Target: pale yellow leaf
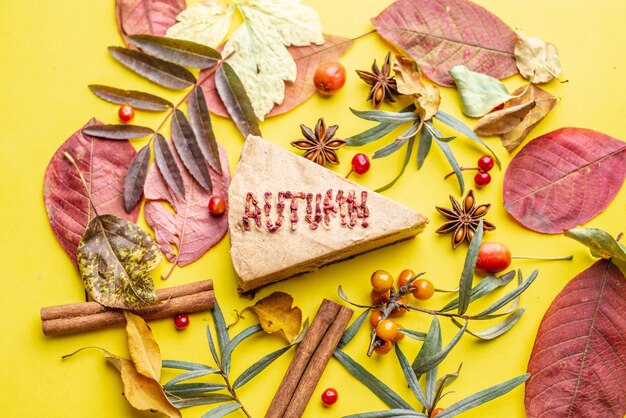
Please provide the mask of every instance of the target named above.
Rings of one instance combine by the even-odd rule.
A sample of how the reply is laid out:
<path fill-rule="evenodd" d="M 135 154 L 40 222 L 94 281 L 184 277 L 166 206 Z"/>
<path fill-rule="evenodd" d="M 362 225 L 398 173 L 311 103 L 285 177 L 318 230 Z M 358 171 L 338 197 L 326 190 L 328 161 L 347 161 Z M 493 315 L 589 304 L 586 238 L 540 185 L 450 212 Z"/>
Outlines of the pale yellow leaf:
<path fill-rule="evenodd" d="M 477 134 L 483 136 L 492 136 L 501 135 L 509 132 L 516 128 L 524 119 L 526 116 L 536 105 L 534 101 L 529 101 L 521 104 L 510 106 L 505 105 L 505 107 L 500 110 L 494 111 L 484 116 L 478 121 L 473 130 Z"/>
<path fill-rule="evenodd" d="M 394 67 L 396 75 L 397 91 L 404 95 L 410 95 L 414 97 L 414 102 L 418 112 L 424 121 L 430 120 L 437 112 L 441 101 L 439 89 L 435 86 L 428 84 L 424 84 L 421 71 L 415 62 L 404 56 L 396 56 Z"/>
<path fill-rule="evenodd" d="M 562 70 L 558 52 L 556 48 L 553 44 L 547 43 L 537 38 L 526 36 L 522 31 L 518 30 L 516 32 L 518 36 L 514 52 L 518 69 L 523 77 L 534 83 L 545 83 L 560 75 Z"/>
<path fill-rule="evenodd" d="M 150 329 L 144 320 L 139 316 L 127 311 L 123 311 L 127 322 L 126 329 L 128 341 L 128 347 L 132 360 L 140 374 L 158 381 L 160 380 L 162 363 L 161 362 L 161 356 L 159 347 Z"/>
<path fill-rule="evenodd" d="M 191 41 L 209 46 L 214 48 L 219 45 L 226 35 L 229 29 L 234 10 L 233 5 L 217 1 L 204 1 L 192 6 L 190 6 L 177 16 L 177 23 L 169 28 L 166 33 L 168 37 Z"/>
<path fill-rule="evenodd" d="M 290 343 L 296 338 L 301 328 L 302 318 L 302 314 L 300 309 L 296 307 L 292 307 L 293 299 L 291 295 L 283 292 L 275 292 L 270 295 L 258 301 L 255 305 L 250 308 L 257 316 L 264 331 L 268 333 L 280 332 L 286 340 Z"/>

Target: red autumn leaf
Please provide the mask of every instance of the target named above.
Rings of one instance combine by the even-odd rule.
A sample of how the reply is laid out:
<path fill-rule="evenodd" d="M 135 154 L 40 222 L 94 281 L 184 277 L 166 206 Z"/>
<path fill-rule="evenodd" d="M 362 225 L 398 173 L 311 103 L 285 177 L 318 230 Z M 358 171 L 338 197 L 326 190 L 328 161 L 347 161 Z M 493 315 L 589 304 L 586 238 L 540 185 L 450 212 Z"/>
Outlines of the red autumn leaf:
<path fill-rule="evenodd" d="M 593 417 L 622 418 L 626 412 L 626 279 L 617 267 L 609 261 L 601 260 L 571 280 L 550 306 L 541 323 L 530 359 L 528 370 L 531 376 L 526 385 L 525 405 L 528 418 Z"/>
<path fill-rule="evenodd" d="M 137 34 L 146 34 L 164 36 L 167 29 L 176 23 L 176 16 L 186 9 L 186 4 L 185 0 L 116 0 L 116 15 L 119 32 L 128 46 L 134 48 L 130 42 L 128 42 L 127 36 Z"/>
<path fill-rule="evenodd" d="M 592 130 L 576 128 L 563 128 L 538 137 L 529 143 L 513 158 L 505 174 L 503 188 L 505 208 L 512 216 L 527 228 L 542 233 L 560 233 L 564 230 L 586 223 L 605 209 L 617 194 L 626 176 L 626 143 L 606 135 Z"/>
<path fill-rule="evenodd" d="M 90 220 L 95 216 L 89 202 L 88 195 L 74 167 L 64 155 L 65 151 L 71 155 L 79 167 L 88 184 L 94 204 L 99 214 L 112 214 L 129 221 L 136 222 L 139 211 L 138 205 L 131 213 L 126 213 L 123 199 L 124 177 L 136 153 L 132 145 L 127 140 L 110 140 L 98 139 L 82 134 L 82 128 L 102 124 L 93 119 L 63 143 L 53 156 L 47 168 L 44 180 L 44 201 L 52 229 L 59 242 L 75 264 L 77 248 Z"/>
<path fill-rule="evenodd" d="M 283 103 L 274 107 L 267 116 L 273 116 L 285 113 L 299 105 L 315 94 L 316 90 L 313 81 L 313 76 L 317 68 L 321 63 L 338 60 L 355 42 L 351 39 L 333 35 L 325 35 L 325 43 L 321 45 L 311 45 L 299 47 L 291 47 L 287 48 L 297 65 L 297 79 L 292 83 L 286 82 L 285 97 Z M 220 116 L 229 117 L 227 111 L 217 93 L 213 75 L 200 85 L 206 97 L 208 107 L 211 112 Z M 201 81 L 208 70 L 204 70 L 198 77 Z"/>
<path fill-rule="evenodd" d="M 397 0 L 371 21 L 381 36 L 407 53 L 416 61 L 426 76 L 436 83 L 445 86 L 453 86 L 454 82 L 448 71 L 454 66 L 462 64 L 471 70 L 502 79 L 517 73 L 514 50 L 517 37 L 514 31 L 501 20 L 480 6 L 466 0 L 425 0 L 421 1 L 407 0 Z"/>
<path fill-rule="evenodd" d="M 219 175 L 213 170 L 209 168 L 213 189 L 213 194 L 208 192 L 195 182 L 183 165 L 178 155 L 170 142 L 170 148 L 181 171 L 185 188 L 185 198 L 180 198 L 172 194 L 155 165 L 150 168 L 144 188 L 144 194 L 146 201 L 144 208 L 144 214 L 147 222 L 154 231 L 156 240 L 168 260 L 176 265 L 185 266 L 198 259 L 213 246 L 222 239 L 228 229 L 228 222 L 226 214 L 219 217 L 212 216 L 208 210 L 208 203 L 211 196 L 216 195 L 222 197 L 227 203 L 227 192 L 230 179 L 227 155 L 224 149 L 219 145 L 219 153 L 223 175 Z"/>

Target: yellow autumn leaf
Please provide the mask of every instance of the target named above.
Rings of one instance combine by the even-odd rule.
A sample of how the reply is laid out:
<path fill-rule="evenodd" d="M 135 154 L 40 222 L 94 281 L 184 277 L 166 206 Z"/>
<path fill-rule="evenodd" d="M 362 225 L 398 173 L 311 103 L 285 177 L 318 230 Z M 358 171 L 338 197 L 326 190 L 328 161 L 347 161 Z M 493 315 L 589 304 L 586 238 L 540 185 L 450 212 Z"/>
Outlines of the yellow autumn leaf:
<path fill-rule="evenodd" d="M 517 30 L 517 38 L 514 52 L 518 69 L 524 78 L 534 83 L 545 83 L 559 76 L 562 69 L 557 48 L 552 43 L 547 43 L 537 38 L 527 36 L 521 31 Z"/>
<path fill-rule="evenodd" d="M 286 340 L 290 343 L 295 339 L 301 329 L 302 315 L 301 310 L 297 307 L 292 307 L 293 299 L 291 295 L 283 292 L 275 292 L 270 295 L 260 300 L 254 305 L 249 308 L 256 314 L 262 327 L 265 332 L 270 333 L 280 332 Z"/>
<path fill-rule="evenodd" d="M 158 382 L 160 380 L 162 363 L 161 362 L 161 356 L 159 347 L 150 329 L 144 320 L 139 316 L 124 310 L 127 323 L 126 328 L 128 343 L 128 348 L 133 362 L 138 372 L 145 376 L 153 379 Z"/>
<path fill-rule="evenodd" d="M 396 56 L 394 67 L 396 75 L 397 90 L 402 94 L 413 96 L 415 106 L 423 121 L 429 120 L 437 113 L 441 99 L 439 90 L 436 86 L 424 84 L 421 71 L 415 62 L 404 56 Z"/>
<path fill-rule="evenodd" d="M 181 418 L 182 416 L 179 410 L 170 403 L 165 394 L 161 385 L 158 381 L 139 373 L 132 361 L 105 352 L 106 359 L 116 367 L 120 372 L 124 388 L 124 395 L 128 401 L 134 408 L 142 411 L 153 410 L 160 412 L 171 418 Z"/>

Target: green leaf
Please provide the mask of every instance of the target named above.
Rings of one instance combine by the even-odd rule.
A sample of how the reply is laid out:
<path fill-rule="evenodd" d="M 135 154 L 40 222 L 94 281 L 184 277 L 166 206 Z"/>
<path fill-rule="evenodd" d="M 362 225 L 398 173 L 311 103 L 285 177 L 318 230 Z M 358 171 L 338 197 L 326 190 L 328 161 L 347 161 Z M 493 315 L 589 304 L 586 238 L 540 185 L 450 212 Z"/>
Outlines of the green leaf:
<path fill-rule="evenodd" d="M 409 329 L 399 329 L 399 332 L 409 337 L 419 341 L 424 341 L 427 335 L 426 333 L 421 332 Z"/>
<path fill-rule="evenodd" d="M 236 402 L 231 402 L 233 403 L 224 404 L 214 408 L 203 415 L 201 418 L 220 418 L 240 409 L 242 405 Z"/>
<path fill-rule="evenodd" d="M 342 299 L 353 306 L 361 308 L 368 308 L 366 309 L 372 308 L 372 306 L 356 304 L 349 299 L 345 293 L 341 285 L 338 288 L 338 294 L 340 297 Z"/>
<path fill-rule="evenodd" d="M 360 146 L 368 144 L 377 140 L 388 134 L 398 127 L 401 124 L 395 123 L 381 123 L 361 133 L 351 137 L 345 139 L 347 143 L 346 146 Z"/>
<path fill-rule="evenodd" d="M 430 150 L 432 144 L 432 140 L 433 136 L 431 135 L 430 130 L 426 128 L 422 128 L 420 132 L 420 137 L 418 149 L 417 160 L 417 165 L 419 170 L 422 167 L 427 156 Z M 429 120 L 427 123 L 428 124 L 432 123 Z"/>
<path fill-rule="evenodd" d="M 216 383 L 184 383 L 180 384 L 168 384 L 164 385 L 164 390 L 168 393 L 173 395 L 182 396 L 194 395 L 222 390 L 227 388 L 226 384 Z"/>
<path fill-rule="evenodd" d="M 156 58 L 141 52 L 119 47 L 108 47 L 109 51 L 113 58 L 125 66 L 139 75 L 161 86 L 177 90 L 181 90 L 192 86 L 196 81 L 194 75 L 185 68 L 173 63 Z"/>
<path fill-rule="evenodd" d="M 626 261 L 626 252 L 614 238 L 608 233 L 600 229 L 594 228 L 573 228 L 564 231 L 564 235 L 577 241 L 590 248 L 591 252 L 593 256 L 605 259 L 614 258 L 618 259 L 622 261 Z"/>
<path fill-rule="evenodd" d="M 440 326 L 437 316 L 433 316 L 430 327 L 418 354 L 414 360 L 412 366 L 413 370 L 419 366 L 425 364 L 435 355 L 441 350 L 442 344 L 442 340 Z M 427 404 L 423 405 L 427 407 L 431 405 Z"/>
<path fill-rule="evenodd" d="M 350 108 L 351 112 L 358 117 L 362 119 L 384 123 L 392 123 L 399 124 L 413 122 L 419 119 L 419 115 L 414 112 L 392 112 L 377 110 L 364 111 L 360 111 Z"/>
<path fill-rule="evenodd" d="M 458 378 L 460 371 L 462 367 L 462 362 L 455 373 L 445 374 L 438 379 L 436 383 L 436 388 L 435 403 L 438 403 L 442 396 L 443 389 L 448 385 Z"/>
<path fill-rule="evenodd" d="M 525 312 L 525 308 L 521 308 L 516 310 L 515 310 L 507 316 L 504 320 L 497 324 L 483 331 L 472 331 L 466 328 L 466 333 L 483 340 L 491 340 L 496 338 L 505 333 L 509 330 L 515 325 Z M 452 317 L 453 322 L 458 326 L 461 327 L 461 324 Z"/>
<path fill-rule="evenodd" d="M 413 410 L 403 409 L 392 409 L 383 411 L 353 414 L 343 418 L 400 418 L 423 417 L 428 417 L 424 414 Z"/>
<path fill-rule="evenodd" d="M 434 316 L 429 331 L 422 347 L 429 345 L 429 348 L 435 353 L 442 351 L 442 342 L 440 326 L 436 316 Z M 426 395 L 428 403 L 426 406 L 429 410 L 433 409 L 436 399 L 437 365 L 426 372 Z M 421 349 L 417 356 L 421 355 Z"/>
<path fill-rule="evenodd" d="M 244 137 L 245 139 L 249 135 L 261 136 L 259 124 L 248 96 L 238 76 L 229 64 L 225 62 L 220 65 L 215 74 L 215 83 L 218 94 L 229 114 Z"/>
<path fill-rule="evenodd" d="M 216 65 L 221 57 L 220 53 L 214 49 L 204 45 L 189 41 L 145 34 L 127 36 L 131 42 L 145 52 L 163 60 L 190 67 L 200 69 L 210 68 Z"/>
<path fill-rule="evenodd" d="M 501 163 L 499 159 L 493 150 L 472 131 L 469 127 L 459 120 L 455 118 L 451 115 L 439 110 L 434 117 L 438 120 L 461 133 L 482 146 L 488 150 L 492 156 L 497 166 L 501 168 Z"/>
<path fill-rule="evenodd" d="M 437 417 L 440 418 L 447 418 L 452 417 L 473 408 L 483 404 L 507 393 L 527 380 L 531 376 L 528 374 L 522 375 L 479 392 L 464 399 L 444 409 Z"/>
<path fill-rule="evenodd" d="M 489 275 L 483 278 L 476 286 L 472 288 L 469 299 L 470 303 L 490 293 L 494 290 L 508 284 L 515 276 L 515 271 L 510 271 L 499 277 Z M 458 306 L 458 298 L 455 298 L 442 308 L 440 311 L 447 312 L 457 308 Z"/>
<path fill-rule="evenodd" d="M 165 139 L 161 134 L 157 133 L 155 137 L 154 144 L 155 163 L 169 189 L 173 191 L 179 198 L 184 199 L 185 197 L 185 191 L 183 179 L 175 159 Z"/>
<path fill-rule="evenodd" d="M 253 364 L 240 374 L 233 384 L 233 388 L 237 389 L 255 377 L 271 364 L 274 360 L 278 359 L 281 355 L 288 351 L 294 344 L 290 344 L 272 352 L 266 355 Z"/>
<path fill-rule="evenodd" d="M 493 77 L 480 73 L 472 71 L 462 65 L 457 65 L 449 71 L 454 80 L 461 97 L 463 113 L 470 117 L 481 117 L 488 113 L 494 108 L 510 99 L 511 97 L 506 88 L 500 81 Z"/>
<path fill-rule="evenodd" d="M 452 152 L 451 148 L 449 147 L 448 143 L 441 141 L 438 137 L 433 136 L 435 142 L 440 148 L 444 154 L 454 172 L 460 187 L 460 193 L 463 194 L 464 192 L 464 180 L 462 175 L 462 171 Z"/>
<path fill-rule="evenodd" d="M 208 368 L 203 370 L 194 370 L 183 373 L 173 378 L 167 382 L 164 386 L 164 388 L 167 388 L 181 382 L 201 377 L 212 374 L 216 374 L 220 372 L 218 369 Z"/>
<path fill-rule="evenodd" d="M 162 257 L 160 249 L 151 236 L 133 223 L 112 215 L 101 215 L 95 217 L 90 221 L 77 250 L 77 262 L 85 288 L 95 301 L 107 307 L 125 309 L 133 309 L 159 303 L 150 273 L 160 262 Z"/>
<path fill-rule="evenodd" d="M 196 86 L 190 95 L 187 101 L 190 123 L 203 156 L 213 170 L 222 175 L 222 170 L 217 141 L 213 132 L 211 120 L 203 90 L 200 86 Z"/>
<path fill-rule="evenodd" d="M 133 159 L 127 170 L 124 181 L 124 205 L 126 212 L 130 213 L 132 210 L 138 203 L 142 197 L 144 184 L 145 182 L 150 161 L 150 149 L 149 144 L 141 148 L 137 153 Z"/>
<path fill-rule="evenodd" d="M 472 285 L 479 247 L 482 241 L 483 233 L 483 220 L 481 219 L 469 245 L 465 260 L 464 267 L 459 284 L 459 295 L 458 314 L 463 315 L 467 310 L 469 306 Z"/>
<path fill-rule="evenodd" d="M 510 302 L 517 297 L 529 287 L 536 278 L 538 274 L 538 270 L 534 270 L 531 274 L 526 280 L 493 304 L 475 316 L 478 317 L 482 317 L 490 314 L 498 310 Z"/>
<path fill-rule="evenodd" d="M 90 90 L 97 96 L 102 99 L 111 103 L 118 104 L 130 104 L 133 108 L 150 111 L 162 111 L 167 110 L 173 107 L 172 103 L 158 96 L 148 93 L 131 90 L 125 90 L 103 85 L 89 85 Z"/>
<path fill-rule="evenodd" d="M 467 322 L 462 328 L 448 344 L 440 351 L 433 354 L 429 357 L 418 363 L 417 361 L 413 363 L 412 367 L 416 374 L 420 375 L 437 366 L 442 362 L 449 353 L 460 340 L 467 327 Z"/>
<path fill-rule="evenodd" d="M 155 133 L 154 130 L 148 127 L 134 125 L 120 124 L 111 124 L 107 125 L 94 125 L 83 129 L 81 133 L 99 138 L 117 140 L 124 140 L 142 138 Z"/>
<path fill-rule="evenodd" d="M 389 183 L 382 187 L 374 190 L 379 193 L 388 189 L 392 187 L 403 174 L 410 160 L 411 155 L 412 151 L 415 141 L 415 137 L 409 138 L 409 140 L 402 168 L 398 175 Z"/>
<path fill-rule="evenodd" d="M 228 342 L 222 352 L 222 362 L 224 367 L 224 371 L 227 376 L 230 372 L 231 357 L 232 353 L 237 346 L 239 344 L 247 338 L 257 333 L 262 331 L 263 329 L 260 324 L 256 324 L 245 329 Z"/>
<path fill-rule="evenodd" d="M 162 368 L 167 368 L 193 371 L 194 370 L 217 370 L 208 366 L 198 363 L 189 362 L 173 360 L 162 360 Z"/>
<path fill-rule="evenodd" d="M 372 158 L 375 159 L 382 158 L 392 154 L 401 148 L 407 143 L 407 139 L 396 139 L 396 140 L 382 148 L 376 151 Z"/>
<path fill-rule="evenodd" d="M 176 148 L 177 153 L 187 170 L 202 188 L 210 192 L 212 191 L 212 183 L 208 167 L 191 126 L 182 111 L 176 109 L 171 119 L 171 128 L 172 140 Z"/>
<path fill-rule="evenodd" d="M 218 367 L 221 367 L 221 362 L 216 349 L 212 335 L 210 327 L 210 325 L 207 325 L 206 330 L 207 339 L 209 346 L 210 351 L 212 356 Z"/>
<path fill-rule="evenodd" d="M 399 344 L 395 343 L 395 352 L 397 357 L 406 380 L 411 390 L 418 401 L 425 407 L 429 406 L 428 400 L 419 383 L 418 378 L 415 373 L 408 361 L 406 357 L 401 350 Z"/>
<path fill-rule="evenodd" d="M 186 408 L 201 405 L 206 405 L 230 401 L 234 400 L 230 395 L 210 393 L 205 395 L 190 397 L 168 396 L 169 401 L 178 409 Z"/>
<path fill-rule="evenodd" d="M 216 299 L 214 308 L 212 314 L 214 320 L 214 324 L 217 336 L 218 345 L 219 347 L 222 360 L 222 367 L 225 369 L 230 367 L 227 365 L 223 354 L 227 352 L 226 346 L 227 347 L 230 341 L 230 338 L 228 334 L 226 323 L 224 319 L 223 314 L 219 305 L 218 301 Z"/>
<path fill-rule="evenodd" d="M 349 356 L 339 349 L 336 349 L 333 354 L 338 361 L 360 382 L 370 389 L 374 394 L 386 404 L 392 408 L 407 409 L 412 410 L 411 406 L 406 402 L 394 391 L 369 372 Z"/>
<path fill-rule="evenodd" d="M 370 311 L 369 307 L 362 313 L 359 316 L 345 331 L 342 336 L 337 347 L 342 350 L 354 337 L 363 324 L 365 322 Z"/>

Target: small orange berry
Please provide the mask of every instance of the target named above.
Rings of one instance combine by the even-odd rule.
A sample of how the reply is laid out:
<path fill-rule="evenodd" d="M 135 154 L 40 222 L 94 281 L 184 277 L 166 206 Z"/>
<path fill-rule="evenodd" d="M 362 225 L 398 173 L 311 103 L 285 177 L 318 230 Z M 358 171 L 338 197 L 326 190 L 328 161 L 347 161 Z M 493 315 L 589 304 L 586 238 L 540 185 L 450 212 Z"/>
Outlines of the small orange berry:
<path fill-rule="evenodd" d="M 376 335 L 380 338 L 386 341 L 393 341 L 397 337 L 398 331 L 400 327 L 397 323 L 389 319 L 385 319 L 378 324 L 376 328 Z"/>
<path fill-rule="evenodd" d="M 393 285 L 394 280 L 392 276 L 387 272 L 383 270 L 376 270 L 372 275 L 370 280 L 372 287 L 375 291 L 379 293 L 383 293 L 389 291 Z"/>
<path fill-rule="evenodd" d="M 407 283 L 411 278 L 415 276 L 415 272 L 409 269 L 406 269 L 402 271 L 398 277 L 398 287 L 400 287 Z"/>
<path fill-rule="evenodd" d="M 375 352 L 382 355 L 386 354 L 390 352 L 393 345 L 391 341 L 384 341 L 384 344 L 380 345 L 377 345 L 374 349 Z"/>
<path fill-rule="evenodd" d="M 407 308 L 398 308 L 391 311 L 390 314 L 391 317 L 399 317 L 403 315 L 407 312 Z M 402 304 L 406 304 L 406 299 L 404 296 L 400 296 L 396 301 Z"/>
<path fill-rule="evenodd" d="M 371 294 L 371 299 L 373 304 L 375 305 L 379 305 L 385 303 L 389 301 L 389 292 L 379 293 L 372 289 Z"/>
<path fill-rule="evenodd" d="M 381 320 L 382 318 L 382 312 L 379 310 L 373 310 L 370 317 L 370 323 L 372 327 L 372 328 L 376 328 L 376 327 Z"/>
<path fill-rule="evenodd" d="M 439 414 L 444 411 L 444 408 L 436 408 L 435 411 L 434 409 L 430 415 L 430 418 L 433 418 Z"/>
<path fill-rule="evenodd" d="M 435 289 L 433 283 L 426 279 L 419 279 L 413 282 L 415 288 L 413 294 L 415 298 L 421 300 L 425 300 L 429 299 L 434 295 Z"/>

